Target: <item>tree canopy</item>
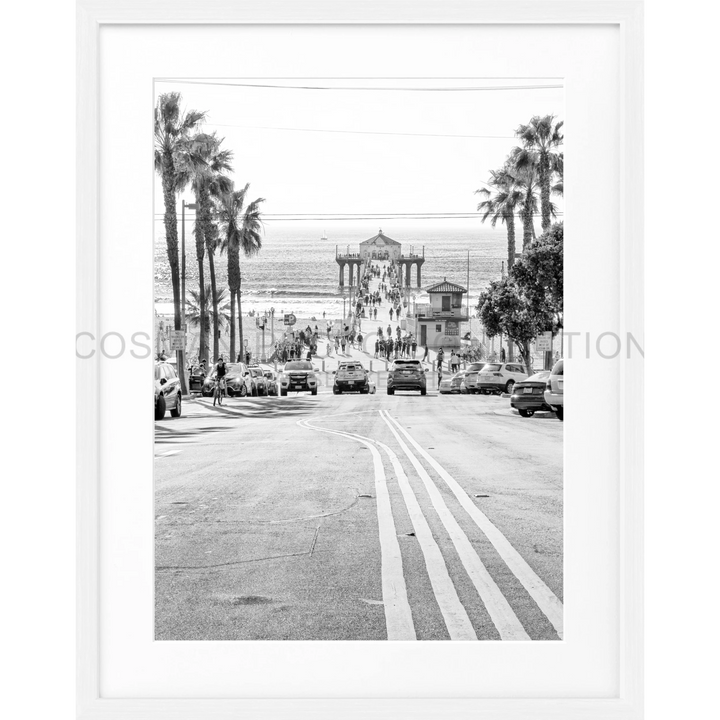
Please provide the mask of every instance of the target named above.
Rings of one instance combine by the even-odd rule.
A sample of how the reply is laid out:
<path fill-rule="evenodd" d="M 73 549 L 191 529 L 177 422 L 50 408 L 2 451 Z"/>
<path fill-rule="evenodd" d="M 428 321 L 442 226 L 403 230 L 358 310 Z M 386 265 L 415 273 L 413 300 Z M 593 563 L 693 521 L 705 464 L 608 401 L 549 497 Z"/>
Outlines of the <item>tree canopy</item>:
<path fill-rule="evenodd" d="M 551 318 L 551 322 L 543 330 L 551 330 L 555 333 L 562 327 L 563 309 L 563 272 L 563 239 L 564 231 L 562 222 L 555 224 L 537 240 L 512 268 L 510 274 L 520 289 L 533 314 Z"/>
<path fill-rule="evenodd" d="M 556 332 L 562 325 L 563 303 L 563 225 L 559 222 L 539 238 L 520 260 L 513 266 L 509 275 L 501 280 L 493 281 L 480 296 L 477 305 L 478 314 L 490 338 L 502 334 L 518 345 L 529 374 L 533 371 L 529 346 L 539 334 L 548 331 Z"/>

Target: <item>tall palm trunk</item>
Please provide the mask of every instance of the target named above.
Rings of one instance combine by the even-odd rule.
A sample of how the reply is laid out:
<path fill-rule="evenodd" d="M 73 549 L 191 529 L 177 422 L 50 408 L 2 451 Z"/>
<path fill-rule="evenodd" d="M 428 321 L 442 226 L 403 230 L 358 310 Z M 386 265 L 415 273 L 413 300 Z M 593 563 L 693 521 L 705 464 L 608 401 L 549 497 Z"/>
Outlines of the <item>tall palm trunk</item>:
<path fill-rule="evenodd" d="M 200 321 L 199 325 L 200 331 L 199 343 L 200 347 L 200 358 L 208 362 L 207 352 L 206 321 L 207 314 L 206 309 L 204 271 L 204 257 L 205 251 L 202 221 L 201 217 L 196 217 L 195 227 L 194 229 L 196 245 L 196 254 L 198 265 L 199 289 Z M 202 208 L 200 198 L 196 198 L 197 204 L 197 208 Z M 200 215 L 199 211 L 196 215 Z"/>
<path fill-rule="evenodd" d="M 531 187 L 527 191 L 522 215 L 523 229 L 523 252 L 531 246 L 533 235 L 534 230 L 533 225 L 533 195 Z"/>
<path fill-rule="evenodd" d="M 505 218 L 507 230 L 508 244 L 508 271 L 511 268 L 515 261 L 516 246 L 514 217 L 511 212 Z"/>
<path fill-rule="evenodd" d="M 171 281 L 173 293 L 174 317 L 174 330 L 182 330 L 180 269 L 179 264 L 179 251 L 174 172 L 170 160 L 170 168 L 166 162 L 162 175 L 163 194 L 165 207 L 164 221 L 166 233 L 166 242 L 167 252 L 171 273 Z M 181 385 L 181 393 L 187 394 L 185 379 L 185 354 L 183 350 L 177 350 L 177 364 Z"/>
<path fill-rule="evenodd" d="M 214 254 L 215 250 L 214 242 L 210 241 L 207 245 L 211 283 L 212 305 L 213 309 L 212 318 L 213 350 L 213 357 L 216 362 L 219 355 L 219 325 L 218 302 L 218 295 L 215 268 Z"/>
<path fill-rule="evenodd" d="M 541 153 L 538 168 L 541 204 L 541 225 L 543 234 L 550 229 L 551 225 L 550 181 L 551 177 L 549 159 L 546 153 Z"/>
<path fill-rule="evenodd" d="M 176 202 L 172 170 L 163 172 L 162 182 L 165 207 L 164 221 L 166 234 L 166 242 L 168 259 L 170 267 L 174 309 L 174 330 L 181 330 L 181 298 L 178 238 Z"/>
<path fill-rule="evenodd" d="M 239 246 L 235 243 L 230 242 L 227 247 L 228 267 L 228 284 L 230 292 L 231 323 L 230 336 L 230 352 L 232 360 L 236 360 L 236 315 L 235 300 L 238 294 L 240 283 Z"/>
<path fill-rule="evenodd" d="M 242 315 L 241 300 L 241 279 L 238 286 L 237 297 L 238 318 L 239 332 L 239 352 L 243 354 L 243 362 L 244 360 L 245 347 L 244 344 L 243 321 Z"/>
<path fill-rule="evenodd" d="M 217 247 L 218 233 L 217 228 L 213 221 L 213 214 L 212 202 L 209 190 L 204 186 L 201 196 L 201 224 L 208 258 L 211 280 L 212 322 L 213 344 L 213 356 L 216 361 L 219 355 L 219 326 L 218 303 L 218 291 L 215 272 L 215 251 Z M 208 328 L 211 321 L 208 317 Z"/>
<path fill-rule="evenodd" d="M 218 230 L 212 220 L 212 210 L 209 192 L 205 191 L 202 195 L 202 229 L 205 241 L 205 245 L 208 257 L 211 284 L 212 306 L 213 357 L 216 362 L 219 355 L 219 323 L 218 300 L 218 292 L 215 269 L 215 252 L 217 245 Z"/>
<path fill-rule="evenodd" d="M 234 362 L 237 356 L 236 353 L 236 312 L 235 299 L 236 295 L 234 291 L 230 289 L 230 359 Z"/>

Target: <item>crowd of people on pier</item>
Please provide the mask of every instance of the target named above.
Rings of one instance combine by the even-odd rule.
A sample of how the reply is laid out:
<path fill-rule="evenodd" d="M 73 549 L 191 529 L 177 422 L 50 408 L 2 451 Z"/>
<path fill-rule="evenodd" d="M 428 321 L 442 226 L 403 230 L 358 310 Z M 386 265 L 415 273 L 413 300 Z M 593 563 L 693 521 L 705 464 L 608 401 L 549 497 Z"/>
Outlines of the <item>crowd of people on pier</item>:
<path fill-rule="evenodd" d="M 370 260 L 358 285 L 356 300 L 349 315 L 339 322 L 327 320 L 323 312 L 324 329 L 309 325 L 303 330 L 292 332 L 285 338 L 276 342 L 270 359 L 282 363 L 296 359 L 311 360 L 314 356 L 327 357 L 345 355 L 352 349 L 364 351 L 375 358 L 390 361 L 403 358 L 420 359 L 424 362 L 431 362 L 428 345 L 420 346 L 414 334 L 401 330 L 400 321 L 404 312 L 399 266 L 394 260 L 381 265 Z M 451 351 L 447 364 L 450 371 L 461 364 L 487 359 L 489 355 L 484 347 L 475 345 L 462 347 Z M 376 331 L 363 334 L 360 329 L 363 319 L 377 320 L 378 308 L 388 306 L 388 316 L 391 322 L 398 323 L 395 327 L 389 323 L 386 328 L 378 327 Z M 378 281 L 371 291 L 370 284 L 373 279 Z M 439 364 L 443 365 L 443 354 L 439 353 Z"/>
<path fill-rule="evenodd" d="M 384 358 L 388 360 L 402 358 L 416 358 L 418 345 L 415 337 L 411 334 L 406 334 L 403 336 L 400 326 L 396 326 L 396 339 L 393 339 L 390 325 L 388 325 L 386 335 L 381 327 L 378 330 L 378 334 L 375 340 L 374 347 L 374 358 Z"/>
<path fill-rule="evenodd" d="M 313 356 L 317 355 L 320 332 L 317 323 L 314 327 L 308 326 L 304 329 L 297 332 L 293 332 L 290 336 L 275 342 L 273 351 L 270 356 L 271 360 L 284 363 L 293 360 L 311 360 Z"/>
<path fill-rule="evenodd" d="M 359 318 L 377 319 L 378 308 L 384 303 L 389 304 L 389 318 L 399 321 L 403 309 L 397 265 L 392 261 L 386 266 L 382 267 L 377 264 L 369 263 L 359 285 L 355 307 L 355 314 Z M 369 284 L 372 278 L 379 278 L 377 290 L 369 291 Z"/>

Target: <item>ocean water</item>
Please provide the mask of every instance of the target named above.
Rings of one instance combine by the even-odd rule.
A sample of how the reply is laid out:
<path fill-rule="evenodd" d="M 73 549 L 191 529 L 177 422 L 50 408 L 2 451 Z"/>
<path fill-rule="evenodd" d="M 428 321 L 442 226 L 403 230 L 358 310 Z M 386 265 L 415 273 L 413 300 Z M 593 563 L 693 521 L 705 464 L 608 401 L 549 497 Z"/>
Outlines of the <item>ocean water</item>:
<path fill-rule="evenodd" d="M 277 312 L 292 312 L 301 317 L 321 317 L 324 311 L 328 317 L 340 317 L 343 304 L 343 294 L 339 286 L 339 269 L 335 259 L 336 246 L 340 252 L 356 252 L 359 243 L 377 234 L 380 221 L 358 224 L 336 221 L 322 224 L 310 222 L 293 225 L 284 222 L 266 223 L 262 249 L 255 258 L 240 258 L 243 277 L 243 312 L 268 310 L 273 306 Z M 470 294 L 471 306 L 475 303 L 479 294 L 491 280 L 500 278 L 503 261 L 506 257 L 507 237 L 503 227 L 493 228 L 478 221 L 471 225 L 453 220 L 444 221 L 433 220 L 412 226 L 399 221 L 386 221 L 380 226 L 385 234 L 402 243 L 403 252 L 425 253 L 425 262 L 422 268 L 422 286 L 427 287 L 446 278 L 467 287 L 469 250 Z M 159 224 L 155 245 L 155 296 L 158 307 L 173 298 L 163 230 Z M 197 288 L 198 271 L 191 222 L 186 226 L 187 258 L 187 289 Z M 218 252 L 215 259 L 219 287 L 227 287 L 227 256 Z M 205 279 L 210 283 L 206 257 L 205 264 Z M 411 279 L 416 280 L 414 267 Z"/>

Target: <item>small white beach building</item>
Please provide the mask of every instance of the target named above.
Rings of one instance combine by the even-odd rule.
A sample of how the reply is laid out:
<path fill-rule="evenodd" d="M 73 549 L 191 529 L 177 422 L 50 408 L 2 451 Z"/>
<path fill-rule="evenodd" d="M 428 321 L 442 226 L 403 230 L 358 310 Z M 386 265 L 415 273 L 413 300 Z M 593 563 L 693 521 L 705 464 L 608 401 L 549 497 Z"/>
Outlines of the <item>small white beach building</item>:
<path fill-rule="evenodd" d="M 408 319 L 408 328 L 415 335 L 421 347 L 426 343 L 430 349 L 445 348 L 443 349 L 459 348 L 461 344 L 460 324 L 468 321 L 467 309 L 464 303 L 464 295 L 468 292 L 466 288 L 454 283 L 445 280 L 425 289 L 430 302 L 417 304 L 415 316 Z"/>

